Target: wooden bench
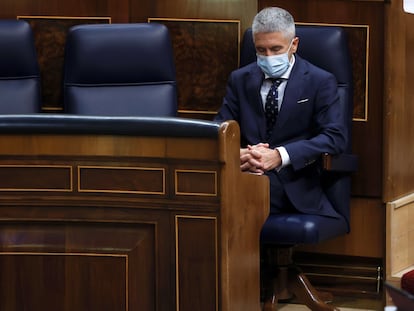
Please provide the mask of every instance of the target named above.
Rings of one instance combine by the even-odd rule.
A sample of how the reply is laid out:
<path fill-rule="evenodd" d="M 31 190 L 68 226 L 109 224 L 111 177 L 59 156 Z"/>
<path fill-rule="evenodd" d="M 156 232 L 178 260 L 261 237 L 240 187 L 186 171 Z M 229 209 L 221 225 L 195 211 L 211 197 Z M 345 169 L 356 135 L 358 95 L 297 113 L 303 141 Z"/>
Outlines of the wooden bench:
<path fill-rule="evenodd" d="M 215 122 L 170 118 L 86 117 L 47 114 L 43 115 L 0 116 L 0 296 L 0 310 L 105 310 L 210 311 L 259 310 L 259 236 L 261 227 L 267 217 L 269 203 L 267 178 L 240 172 L 239 166 L 239 127 L 234 121 L 219 124 Z"/>

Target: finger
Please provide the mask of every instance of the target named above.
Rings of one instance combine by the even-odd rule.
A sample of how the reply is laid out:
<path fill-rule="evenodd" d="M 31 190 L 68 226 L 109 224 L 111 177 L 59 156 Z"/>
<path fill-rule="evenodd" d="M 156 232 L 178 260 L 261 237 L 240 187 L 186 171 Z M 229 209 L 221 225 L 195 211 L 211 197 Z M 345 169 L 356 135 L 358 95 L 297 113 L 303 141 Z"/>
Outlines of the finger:
<path fill-rule="evenodd" d="M 249 173 L 252 173 L 258 175 L 263 175 L 264 173 L 264 171 L 260 169 L 254 168 L 252 169 L 251 170 L 250 168 Z"/>
<path fill-rule="evenodd" d="M 240 168 L 242 171 L 246 171 L 251 169 L 252 168 L 251 164 L 247 161 L 242 163 L 241 162 Z"/>
<path fill-rule="evenodd" d="M 253 149 L 252 149 L 250 153 L 251 154 L 253 158 L 260 159 L 262 156 L 261 152 L 259 150 Z"/>
<path fill-rule="evenodd" d="M 255 167 L 261 169 L 263 169 L 263 164 L 259 161 L 253 158 L 248 161 L 248 162 L 250 166 L 251 167 Z"/>
<path fill-rule="evenodd" d="M 267 143 L 260 143 L 256 145 L 254 145 L 254 147 L 258 147 L 267 148 L 269 147 L 269 144 Z"/>

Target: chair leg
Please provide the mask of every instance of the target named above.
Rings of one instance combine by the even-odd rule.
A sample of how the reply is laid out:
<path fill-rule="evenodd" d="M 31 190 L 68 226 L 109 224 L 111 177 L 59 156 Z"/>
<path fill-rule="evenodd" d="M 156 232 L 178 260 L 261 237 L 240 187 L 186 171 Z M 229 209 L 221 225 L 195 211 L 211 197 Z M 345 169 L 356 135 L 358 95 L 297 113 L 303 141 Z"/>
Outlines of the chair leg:
<path fill-rule="evenodd" d="M 278 302 L 289 301 L 295 296 L 297 300 L 304 304 L 313 311 L 338 311 L 339 309 L 334 306 L 328 304 L 321 298 L 323 295 L 317 291 L 311 284 L 307 278 L 292 262 L 292 248 L 279 248 L 275 249 L 268 249 L 262 254 L 264 258 L 262 288 L 264 296 L 263 305 L 263 311 L 277 311 Z M 276 271 L 273 269 L 277 267 Z"/>
<path fill-rule="evenodd" d="M 276 277 L 268 281 L 268 283 L 263 307 L 263 311 L 276 311 L 277 309 L 278 302 L 291 300 L 294 296 L 288 290 L 286 284 L 288 284 L 289 276 L 289 268 L 285 266 L 286 267 L 279 267 Z"/>
<path fill-rule="evenodd" d="M 291 262 L 291 247 L 286 248 L 280 248 L 276 249 L 270 248 L 266 248 L 262 249 L 262 258 L 263 260 L 261 269 L 262 271 L 262 281 L 263 307 L 263 311 L 276 311 L 277 309 L 278 302 L 287 301 L 293 298 L 293 294 L 288 291 L 287 285 L 289 278 L 289 266 Z"/>
<path fill-rule="evenodd" d="M 264 302 L 262 310 L 265 311 L 277 311 L 278 307 L 277 309 L 278 302 L 275 295 L 272 296 L 272 297 Z"/>
<path fill-rule="evenodd" d="M 313 311 L 340 311 L 335 306 L 329 305 L 322 300 L 316 290 L 311 284 L 305 275 L 297 270 L 296 268 L 293 268 L 289 276 L 288 288 L 295 294 L 296 298 L 303 303 L 309 308 Z"/>

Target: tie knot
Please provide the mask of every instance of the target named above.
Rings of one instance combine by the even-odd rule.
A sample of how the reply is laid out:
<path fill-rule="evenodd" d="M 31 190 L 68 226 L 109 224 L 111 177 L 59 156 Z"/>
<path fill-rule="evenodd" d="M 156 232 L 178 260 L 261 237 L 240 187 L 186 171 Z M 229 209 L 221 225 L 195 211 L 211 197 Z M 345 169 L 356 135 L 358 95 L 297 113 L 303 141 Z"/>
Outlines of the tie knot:
<path fill-rule="evenodd" d="M 270 80 L 273 86 L 279 87 L 278 86 L 286 79 L 279 78 L 271 78 Z"/>

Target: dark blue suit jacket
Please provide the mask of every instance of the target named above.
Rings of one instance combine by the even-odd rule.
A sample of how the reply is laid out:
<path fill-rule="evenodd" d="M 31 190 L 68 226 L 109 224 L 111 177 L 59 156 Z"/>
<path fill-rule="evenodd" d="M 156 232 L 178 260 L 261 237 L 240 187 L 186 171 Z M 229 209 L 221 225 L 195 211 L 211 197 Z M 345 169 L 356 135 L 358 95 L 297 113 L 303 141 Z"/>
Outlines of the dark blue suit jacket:
<path fill-rule="evenodd" d="M 270 177 L 271 191 L 271 212 L 279 212 L 288 200 L 298 212 L 323 215 L 336 217 L 338 216 L 323 192 L 320 182 L 321 171 L 317 162 L 322 153 L 338 154 L 344 151 L 346 142 L 344 119 L 341 112 L 336 80 L 333 75 L 313 65 L 295 54 L 296 60 L 285 89 L 284 97 L 275 127 L 271 138 L 267 141 L 272 149 L 281 145 L 286 148 L 292 164 L 280 170 L 265 173 Z M 241 147 L 266 141 L 266 123 L 260 91 L 264 76 L 260 68 L 254 62 L 231 73 L 228 82 L 222 107 L 215 119 L 219 121 L 235 120 L 239 123 L 241 135 Z"/>

